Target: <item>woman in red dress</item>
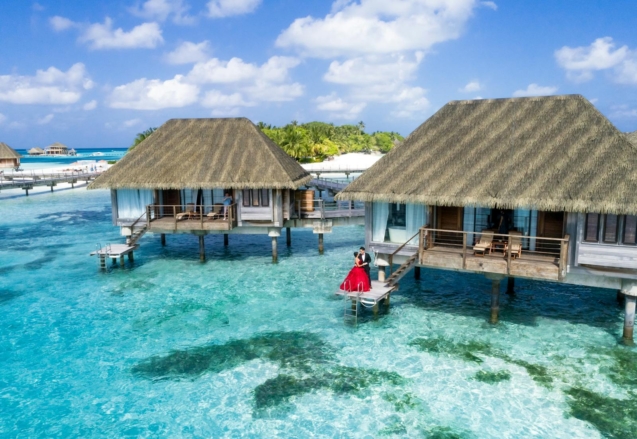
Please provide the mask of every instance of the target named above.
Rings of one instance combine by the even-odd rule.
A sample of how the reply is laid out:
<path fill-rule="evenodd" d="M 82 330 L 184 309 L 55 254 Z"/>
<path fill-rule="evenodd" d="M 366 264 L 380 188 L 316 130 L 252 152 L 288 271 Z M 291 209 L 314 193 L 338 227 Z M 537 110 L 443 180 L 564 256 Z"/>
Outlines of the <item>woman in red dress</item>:
<path fill-rule="evenodd" d="M 349 292 L 366 292 L 370 291 L 370 286 L 369 279 L 365 271 L 362 267 L 359 258 L 355 257 L 355 264 L 343 282 L 340 287 L 341 290 Z"/>

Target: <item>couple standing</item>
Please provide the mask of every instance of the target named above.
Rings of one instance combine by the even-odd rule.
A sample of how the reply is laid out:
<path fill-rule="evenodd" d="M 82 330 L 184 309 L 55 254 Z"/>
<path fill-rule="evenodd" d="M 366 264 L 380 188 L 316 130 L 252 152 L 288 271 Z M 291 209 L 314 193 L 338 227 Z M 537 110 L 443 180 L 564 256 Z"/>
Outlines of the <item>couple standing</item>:
<path fill-rule="evenodd" d="M 370 269 L 371 259 L 370 255 L 366 253 L 364 247 L 360 247 L 359 251 L 354 253 L 355 258 L 354 261 L 354 266 L 339 288 L 344 291 L 352 292 L 356 291 L 361 292 L 368 292 L 371 288 L 371 282 Z"/>

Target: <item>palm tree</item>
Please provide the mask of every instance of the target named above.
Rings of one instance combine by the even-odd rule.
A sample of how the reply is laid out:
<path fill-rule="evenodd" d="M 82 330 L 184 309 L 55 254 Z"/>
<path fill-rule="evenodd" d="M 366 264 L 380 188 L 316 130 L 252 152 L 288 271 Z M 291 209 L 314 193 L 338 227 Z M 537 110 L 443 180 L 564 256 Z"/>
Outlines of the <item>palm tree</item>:
<path fill-rule="evenodd" d="M 153 133 L 157 128 L 155 127 L 151 127 L 146 130 L 140 133 L 138 133 L 135 139 L 133 144 L 129 149 L 130 152 L 132 150 Z"/>

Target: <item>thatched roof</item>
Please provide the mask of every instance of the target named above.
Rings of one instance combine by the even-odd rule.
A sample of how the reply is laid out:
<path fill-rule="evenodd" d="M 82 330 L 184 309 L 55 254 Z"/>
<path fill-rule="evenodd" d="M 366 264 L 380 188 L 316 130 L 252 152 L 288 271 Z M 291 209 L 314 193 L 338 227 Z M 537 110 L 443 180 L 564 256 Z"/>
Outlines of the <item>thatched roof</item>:
<path fill-rule="evenodd" d="M 0 143 L 0 159 L 18 159 L 22 156 L 5 143 L 1 142 Z"/>
<path fill-rule="evenodd" d="M 42 148 L 38 147 L 35 147 L 28 150 L 28 154 L 42 154 L 45 152 Z"/>
<path fill-rule="evenodd" d="M 496 207 L 505 208 L 533 208 L 538 210 L 637 214 L 637 148 L 620 132 L 586 99 L 579 95 L 464 101 L 451 101 L 419 127 L 399 146 L 390 152 L 340 193 L 336 198 L 343 200 L 381 201 L 435 205 Z"/>
<path fill-rule="evenodd" d="M 224 118 L 220 119 L 170 119 L 92 183 L 88 189 L 107 188 L 146 188 L 150 189 L 215 188 L 241 189 L 246 188 L 285 188 L 294 189 L 308 182 L 312 178 L 299 164 L 259 130 L 251 121 L 245 118 Z"/>
<path fill-rule="evenodd" d="M 630 133 L 626 133 L 627 138 L 636 146 L 637 146 L 637 130 Z"/>

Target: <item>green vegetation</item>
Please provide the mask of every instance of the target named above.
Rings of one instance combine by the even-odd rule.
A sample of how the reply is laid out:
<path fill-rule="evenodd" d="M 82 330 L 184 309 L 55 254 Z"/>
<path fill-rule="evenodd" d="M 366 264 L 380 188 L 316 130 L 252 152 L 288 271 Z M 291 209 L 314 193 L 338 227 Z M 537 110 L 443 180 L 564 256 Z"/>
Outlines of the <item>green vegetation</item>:
<path fill-rule="evenodd" d="M 155 131 L 158 129 L 155 127 L 151 127 L 146 130 L 142 132 L 138 133 L 131 147 L 129 147 L 128 151 L 131 151 L 138 145 L 148 137 Z"/>
<path fill-rule="evenodd" d="M 400 134 L 393 132 L 375 132 L 368 135 L 364 130 L 365 126 L 362 121 L 355 125 L 348 125 L 336 126 L 332 124 L 320 122 L 312 122 L 301 124 L 294 121 L 282 127 L 278 127 L 259 122 L 258 126 L 269 138 L 282 147 L 287 154 L 301 161 L 321 160 L 329 156 L 353 152 L 365 152 L 378 151 L 385 154 L 404 139 Z"/>

